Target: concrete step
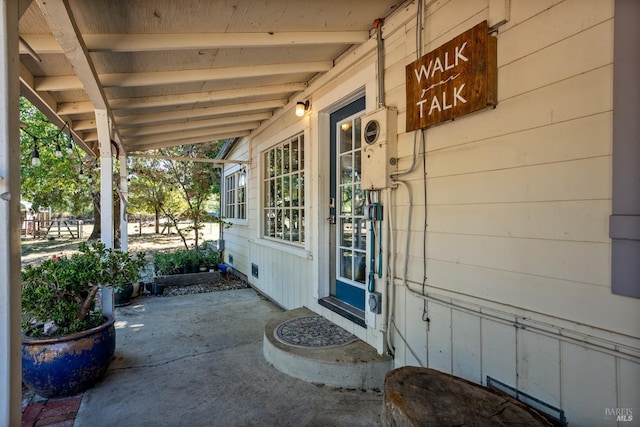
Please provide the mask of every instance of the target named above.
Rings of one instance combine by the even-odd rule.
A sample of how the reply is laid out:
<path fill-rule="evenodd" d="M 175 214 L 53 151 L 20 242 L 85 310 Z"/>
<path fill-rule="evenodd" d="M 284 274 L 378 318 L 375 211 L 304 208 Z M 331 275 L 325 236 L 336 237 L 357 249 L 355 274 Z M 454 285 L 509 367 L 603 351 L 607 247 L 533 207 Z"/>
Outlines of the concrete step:
<path fill-rule="evenodd" d="M 318 315 L 305 307 L 293 310 L 287 311 L 272 319 L 265 326 L 263 345 L 263 352 L 265 359 L 280 371 L 294 377 L 316 384 L 322 384 L 333 387 L 375 389 L 382 389 L 386 373 L 393 368 L 391 358 L 380 354 L 372 347 L 360 340 L 339 346 L 314 348 L 289 345 L 276 338 L 274 332 L 281 323 L 293 318 L 314 316 Z"/>

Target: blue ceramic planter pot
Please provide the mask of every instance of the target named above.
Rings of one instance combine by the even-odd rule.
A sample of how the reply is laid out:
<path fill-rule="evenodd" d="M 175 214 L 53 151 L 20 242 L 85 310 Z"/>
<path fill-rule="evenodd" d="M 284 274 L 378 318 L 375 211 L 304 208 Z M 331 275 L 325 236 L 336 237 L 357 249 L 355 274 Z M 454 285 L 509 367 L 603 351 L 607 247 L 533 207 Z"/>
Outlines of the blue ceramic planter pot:
<path fill-rule="evenodd" d="M 116 342 L 115 330 L 113 317 L 107 317 L 105 323 L 95 328 L 74 334 L 60 337 L 32 338 L 23 335 L 22 344 L 22 379 L 26 386 L 36 393 L 44 397 L 65 396 L 77 394 L 94 385 L 105 373 L 114 354 Z"/>
<path fill-rule="evenodd" d="M 120 291 L 114 291 L 114 304 L 117 308 L 131 304 L 134 287 L 133 289 L 133 284 L 129 283 L 124 285 L 123 289 Z"/>

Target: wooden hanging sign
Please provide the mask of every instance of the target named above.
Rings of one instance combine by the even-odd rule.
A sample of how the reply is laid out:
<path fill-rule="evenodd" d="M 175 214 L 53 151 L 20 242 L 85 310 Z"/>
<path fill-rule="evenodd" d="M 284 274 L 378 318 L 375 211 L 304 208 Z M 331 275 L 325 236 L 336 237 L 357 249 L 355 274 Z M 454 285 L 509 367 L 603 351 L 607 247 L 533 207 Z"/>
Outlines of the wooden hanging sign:
<path fill-rule="evenodd" d="M 406 132 L 427 127 L 471 113 L 497 104 L 497 39 L 489 35 L 487 20 L 479 24 L 406 66 Z"/>

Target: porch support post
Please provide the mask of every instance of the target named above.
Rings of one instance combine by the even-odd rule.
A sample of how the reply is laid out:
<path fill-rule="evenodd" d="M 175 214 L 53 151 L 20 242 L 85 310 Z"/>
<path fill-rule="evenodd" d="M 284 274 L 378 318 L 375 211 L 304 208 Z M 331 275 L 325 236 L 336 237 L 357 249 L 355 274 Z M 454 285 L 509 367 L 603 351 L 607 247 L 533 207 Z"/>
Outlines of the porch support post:
<path fill-rule="evenodd" d="M 127 211 L 128 189 L 128 183 L 127 156 L 122 149 L 119 158 L 121 203 L 120 204 L 120 214 L 121 222 L 120 220 L 121 230 L 120 234 L 121 244 L 121 252 L 128 252 L 128 224 Z"/>
<path fill-rule="evenodd" d="M 0 425 L 14 426 L 21 424 L 21 333 L 20 329 L 21 317 L 20 240 L 20 157 L 19 130 L 19 64 L 18 41 L 18 1 L 1 1 L 0 6 Z"/>
<path fill-rule="evenodd" d="M 100 156 L 101 190 L 100 198 L 101 226 L 101 242 L 108 248 L 114 248 L 113 214 L 114 210 L 113 205 L 113 164 L 111 148 L 111 136 L 109 119 L 107 110 L 97 109 L 95 110 Z"/>

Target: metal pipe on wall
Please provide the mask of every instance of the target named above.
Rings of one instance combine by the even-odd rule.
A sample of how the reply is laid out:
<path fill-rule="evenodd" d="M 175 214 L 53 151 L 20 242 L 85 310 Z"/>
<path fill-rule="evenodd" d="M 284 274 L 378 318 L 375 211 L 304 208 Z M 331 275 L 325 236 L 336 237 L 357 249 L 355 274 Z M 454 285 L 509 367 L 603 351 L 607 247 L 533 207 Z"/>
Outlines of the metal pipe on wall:
<path fill-rule="evenodd" d="M 377 72 L 378 94 L 378 108 L 383 108 L 385 105 L 384 82 L 384 43 L 382 37 L 382 26 L 384 22 L 384 18 L 379 18 L 374 21 L 374 28 L 376 29 L 377 51 Z"/>

